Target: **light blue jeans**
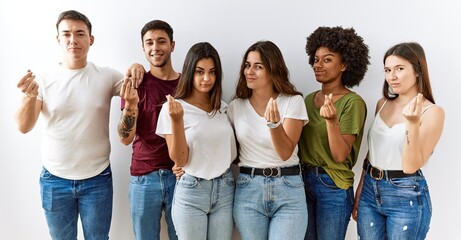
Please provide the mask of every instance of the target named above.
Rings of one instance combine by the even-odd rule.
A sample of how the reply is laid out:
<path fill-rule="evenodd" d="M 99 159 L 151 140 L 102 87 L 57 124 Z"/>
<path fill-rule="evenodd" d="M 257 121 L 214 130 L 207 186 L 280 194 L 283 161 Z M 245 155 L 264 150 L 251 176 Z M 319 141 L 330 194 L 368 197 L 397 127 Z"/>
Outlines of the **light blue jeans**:
<path fill-rule="evenodd" d="M 352 211 L 354 197 L 353 186 L 346 190 L 337 187 L 328 174 L 311 173 L 303 171 L 303 176 L 305 187 L 308 212 L 309 213 L 308 226 L 305 239 L 334 240 L 344 240 L 345 238 Z"/>
<path fill-rule="evenodd" d="M 425 239 L 429 228 L 432 212 L 431 201 L 428 186 L 425 179 L 422 175 L 400 178 L 396 178 L 376 180 L 366 174 L 364 178 L 359 204 L 357 226 L 359 236 L 361 240 L 373 240 L 377 239 L 398 240 L 412 239 L 419 240 Z"/>
<path fill-rule="evenodd" d="M 112 213 L 113 194 L 112 173 L 109 165 L 103 172 L 96 176 L 85 180 L 70 180 L 61 178 L 53 175 L 43 167 L 41 174 L 40 181 L 42 204 L 45 214 L 51 237 L 54 240 L 73 240 L 77 239 L 77 226 L 78 216 L 80 215 L 85 240 L 101 240 L 108 239 Z"/>
<path fill-rule="evenodd" d="M 240 173 L 236 183 L 236 188 L 234 206 L 234 217 L 236 225 L 240 233 L 242 240 L 266 240 L 270 239 L 277 240 L 283 239 L 298 240 L 304 239 L 307 225 L 307 212 L 305 195 L 301 175 L 297 175 L 276 177 L 269 177 Z"/>
<path fill-rule="evenodd" d="M 175 185 L 176 183 L 176 178 L 171 170 L 162 169 L 140 176 L 130 176 L 129 194 L 131 217 L 133 229 L 137 240 L 145 240 L 149 239 L 158 240 L 160 239 L 160 228 L 161 224 L 162 210 L 164 211 L 168 230 L 168 235 L 170 240 L 176 240 L 177 238 L 171 215 L 171 210 Z"/>
<path fill-rule="evenodd" d="M 222 176 L 209 180 L 197 178 L 186 173 L 181 177 L 176 186 L 175 191 L 172 210 L 172 215 L 178 238 L 182 240 L 231 240 L 233 229 L 233 219 L 232 214 L 234 194 L 234 178 L 229 168 Z"/>

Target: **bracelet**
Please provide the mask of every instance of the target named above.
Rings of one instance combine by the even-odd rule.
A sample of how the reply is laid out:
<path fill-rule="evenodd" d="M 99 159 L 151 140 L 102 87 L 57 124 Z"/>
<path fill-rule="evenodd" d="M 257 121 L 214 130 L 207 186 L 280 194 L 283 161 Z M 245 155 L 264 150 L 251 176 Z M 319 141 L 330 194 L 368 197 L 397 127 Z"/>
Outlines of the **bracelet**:
<path fill-rule="evenodd" d="M 339 126 L 339 123 L 332 124 L 328 124 L 326 123 L 327 128 L 328 127 L 332 127 Z"/>

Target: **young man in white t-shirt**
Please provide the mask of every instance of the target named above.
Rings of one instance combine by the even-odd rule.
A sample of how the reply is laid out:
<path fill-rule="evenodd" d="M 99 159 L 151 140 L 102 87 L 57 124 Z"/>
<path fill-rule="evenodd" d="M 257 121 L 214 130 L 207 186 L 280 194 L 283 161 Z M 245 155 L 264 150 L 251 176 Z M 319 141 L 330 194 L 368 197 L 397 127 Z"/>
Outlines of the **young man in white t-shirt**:
<path fill-rule="evenodd" d="M 62 62 L 45 71 L 35 74 L 30 70 L 18 83 L 18 87 L 25 95 L 16 115 L 19 132 L 26 133 L 33 129 L 41 112 L 45 127 L 42 143 L 42 158 L 43 168 L 41 173 L 40 182 L 42 203 L 52 239 L 77 239 L 77 221 L 80 214 L 85 239 L 108 239 L 111 220 L 113 188 L 109 157 L 110 153 L 109 130 L 109 116 L 111 97 L 119 95 L 123 77 L 120 72 L 106 67 L 100 67 L 86 60 L 90 46 L 94 43 L 94 38 L 91 34 L 92 27 L 88 17 L 72 9 L 60 14 L 56 25 L 58 33 L 57 40 L 63 52 Z M 128 72 L 126 78 L 138 83 L 144 73 L 143 66 L 133 65 Z"/>

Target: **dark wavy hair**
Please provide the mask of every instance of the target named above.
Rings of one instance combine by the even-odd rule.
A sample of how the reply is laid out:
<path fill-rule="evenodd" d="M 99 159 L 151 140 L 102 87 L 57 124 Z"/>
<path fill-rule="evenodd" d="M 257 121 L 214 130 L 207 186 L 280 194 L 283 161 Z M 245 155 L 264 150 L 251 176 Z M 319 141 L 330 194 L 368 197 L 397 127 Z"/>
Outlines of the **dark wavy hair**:
<path fill-rule="evenodd" d="M 245 53 L 243 57 L 242 62 L 240 69 L 239 79 L 237 83 L 236 92 L 234 98 L 240 98 L 244 99 L 249 98 L 252 94 L 252 89 L 248 88 L 246 81 L 245 74 L 244 76 L 245 65 L 249 53 L 256 50 L 260 55 L 263 66 L 265 67 L 273 83 L 274 92 L 289 95 L 302 95 L 302 93 L 298 92 L 294 86 L 289 80 L 289 72 L 284 60 L 283 56 L 280 50 L 277 45 L 270 41 L 258 41 L 249 47 Z"/>
<path fill-rule="evenodd" d="M 309 63 L 312 67 L 314 63 L 316 50 L 321 47 L 325 47 L 334 52 L 339 53 L 343 61 L 347 66 L 346 70 L 343 72 L 341 80 L 345 87 L 349 87 L 358 86 L 363 79 L 365 74 L 368 69 L 369 61 L 369 51 L 368 47 L 364 42 L 363 38 L 358 35 L 353 28 L 343 28 L 339 26 L 335 27 L 319 27 L 307 38 L 306 51 L 309 57 Z"/>
<path fill-rule="evenodd" d="M 58 17 L 58 19 L 56 23 L 56 28 L 58 31 L 58 35 L 59 33 L 59 25 L 61 21 L 66 20 L 71 20 L 80 21 L 84 22 L 87 27 L 89 31 L 89 35 L 91 35 L 92 31 L 92 25 L 89 19 L 83 14 L 75 10 L 69 10 L 61 13 Z"/>
<path fill-rule="evenodd" d="M 191 96 L 193 88 L 194 88 L 193 84 L 195 71 L 197 62 L 202 59 L 208 58 L 212 59 L 215 65 L 215 71 L 216 79 L 213 87 L 210 92 L 211 98 L 211 104 L 213 108 L 211 115 L 214 116 L 216 112 L 220 110 L 221 105 L 222 91 L 222 82 L 223 74 L 221 62 L 219 55 L 217 51 L 210 43 L 206 42 L 201 42 L 193 45 L 189 50 L 185 58 L 184 64 L 179 82 L 175 91 L 174 98 L 184 99 Z"/>
<path fill-rule="evenodd" d="M 388 56 L 397 56 L 402 58 L 410 62 L 412 66 L 418 77 L 416 82 L 418 89 L 419 93 L 422 93 L 424 97 L 433 103 L 435 102 L 432 92 L 428 70 L 426 58 L 424 50 L 421 45 L 415 42 L 404 42 L 393 46 L 386 52 L 383 59 L 384 64 Z M 398 94 L 392 93 L 387 82 L 388 81 L 384 81 L 383 90 L 383 96 L 387 99 L 392 100 L 398 97 Z"/>

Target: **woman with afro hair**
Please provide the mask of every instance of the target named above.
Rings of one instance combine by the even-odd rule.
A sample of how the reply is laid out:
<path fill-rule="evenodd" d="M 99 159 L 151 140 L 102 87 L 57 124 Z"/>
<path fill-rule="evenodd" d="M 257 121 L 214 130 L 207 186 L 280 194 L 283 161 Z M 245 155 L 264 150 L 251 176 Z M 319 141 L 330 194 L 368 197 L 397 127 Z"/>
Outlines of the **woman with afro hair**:
<path fill-rule="evenodd" d="M 308 212 L 308 226 L 305 239 L 344 239 L 353 208 L 354 194 L 353 190 L 354 176 L 352 169 L 357 160 L 363 135 L 367 111 L 365 102 L 359 95 L 349 89 L 358 85 L 363 79 L 369 64 L 369 50 L 362 37 L 358 36 L 353 28 L 331 27 L 319 27 L 307 38 L 306 51 L 309 57 L 309 63 L 312 67 L 317 82 L 321 83 L 321 89 L 313 92 L 305 97 L 306 107 L 310 121 L 303 129 L 299 144 L 299 153 L 302 166 Z"/>

